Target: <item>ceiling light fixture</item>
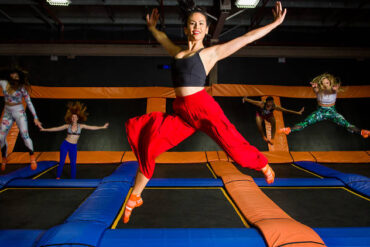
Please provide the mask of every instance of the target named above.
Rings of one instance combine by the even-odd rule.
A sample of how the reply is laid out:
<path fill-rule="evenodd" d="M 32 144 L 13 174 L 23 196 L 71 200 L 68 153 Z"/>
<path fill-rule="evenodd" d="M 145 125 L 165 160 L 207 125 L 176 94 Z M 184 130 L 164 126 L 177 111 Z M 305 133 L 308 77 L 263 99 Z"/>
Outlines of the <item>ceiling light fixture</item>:
<path fill-rule="evenodd" d="M 71 0 L 47 0 L 47 1 L 50 5 L 63 6 L 68 6 L 71 2 Z"/>
<path fill-rule="evenodd" d="M 254 8 L 258 5 L 259 1 L 260 0 L 236 0 L 235 5 L 239 8 Z"/>

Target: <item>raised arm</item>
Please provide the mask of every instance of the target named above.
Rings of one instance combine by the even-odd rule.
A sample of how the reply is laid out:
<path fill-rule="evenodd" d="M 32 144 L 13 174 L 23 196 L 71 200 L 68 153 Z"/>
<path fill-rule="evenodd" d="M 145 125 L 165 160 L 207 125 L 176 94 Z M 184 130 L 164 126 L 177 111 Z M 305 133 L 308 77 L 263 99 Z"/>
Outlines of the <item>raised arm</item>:
<path fill-rule="evenodd" d="M 318 84 L 313 82 L 310 82 L 311 86 L 316 94 L 320 91 L 318 87 Z"/>
<path fill-rule="evenodd" d="M 82 129 L 92 130 L 107 129 L 109 125 L 109 123 L 106 123 L 102 126 L 94 126 L 83 124 L 80 125 L 81 129 L 84 128 Z"/>
<path fill-rule="evenodd" d="M 159 16 L 158 9 L 154 8 L 150 16 L 148 13 L 146 17 L 147 25 L 147 26 L 149 30 L 153 35 L 158 42 L 164 47 L 169 54 L 173 57 L 178 53 L 181 51 L 181 47 L 178 46 L 173 43 L 168 37 L 165 33 L 157 29 L 156 26 Z"/>
<path fill-rule="evenodd" d="M 304 107 L 302 107 L 300 111 L 295 111 L 287 109 L 284 108 L 280 106 L 276 106 L 275 109 L 276 110 L 289 113 L 300 115 L 302 115 L 303 110 L 304 112 Z"/>
<path fill-rule="evenodd" d="M 272 12 L 275 18 L 273 22 L 267 25 L 260 28 L 255 29 L 241 36 L 223 44 L 218 45 L 214 46 L 214 55 L 217 59 L 217 61 L 227 57 L 234 53 L 240 49 L 248 44 L 253 42 L 261 38 L 266 35 L 282 23 L 284 19 L 287 12 L 287 9 L 282 10 L 282 6 L 280 1 L 277 1 L 275 7 Z"/>
<path fill-rule="evenodd" d="M 55 132 L 64 130 L 68 128 L 68 124 L 63 125 L 58 127 L 46 128 L 41 128 L 41 131 L 48 132 Z"/>
<path fill-rule="evenodd" d="M 253 104 L 259 107 L 263 107 L 264 102 L 262 101 L 258 101 L 250 99 L 246 96 L 244 97 L 243 97 L 242 101 L 243 103 L 246 102 Z"/>
<path fill-rule="evenodd" d="M 33 116 L 35 125 L 39 127 L 41 130 L 42 126 L 42 123 L 39 121 L 37 116 L 36 111 L 33 105 L 30 97 L 27 90 L 23 87 L 21 90 L 22 95 L 29 109 Z"/>

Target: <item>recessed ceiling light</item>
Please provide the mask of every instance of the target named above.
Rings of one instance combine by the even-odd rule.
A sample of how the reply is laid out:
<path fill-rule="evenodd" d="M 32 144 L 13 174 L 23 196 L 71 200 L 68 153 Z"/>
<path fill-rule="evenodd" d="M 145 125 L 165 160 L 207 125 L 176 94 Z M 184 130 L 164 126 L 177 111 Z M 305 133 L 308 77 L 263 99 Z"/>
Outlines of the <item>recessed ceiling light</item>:
<path fill-rule="evenodd" d="M 47 0 L 47 2 L 51 5 L 64 6 L 68 6 L 71 2 L 71 0 Z"/>
<path fill-rule="evenodd" d="M 235 5 L 239 8 L 255 8 L 259 2 L 259 0 L 236 0 L 236 1 Z"/>

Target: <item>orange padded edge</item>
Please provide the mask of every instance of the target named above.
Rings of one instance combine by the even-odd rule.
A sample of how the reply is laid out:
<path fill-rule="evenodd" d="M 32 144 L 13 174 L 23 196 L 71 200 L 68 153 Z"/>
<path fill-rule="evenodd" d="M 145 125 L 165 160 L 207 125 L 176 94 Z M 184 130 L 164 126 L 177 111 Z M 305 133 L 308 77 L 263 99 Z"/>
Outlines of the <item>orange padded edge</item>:
<path fill-rule="evenodd" d="M 78 151 L 77 154 L 77 163 L 80 164 L 93 164 L 114 163 L 120 163 L 125 152 L 121 151 Z M 37 161 L 55 161 L 59 162 L 59 152 L 55 151 L 56 152 L 43 152 L 38 156 Z M 70 163 L 70 161 L 68 155 L 67 155 L 65 163 Z"/>
<path fill-rule="evenodd" d="M 205 152 L 165 152 L 156 158 L 155 162 L 158 163 L 180 163 L 178 164 L 185 163 L 203 163 L 207 162 L 207 158 Z M 122 159 L 122 162 L 131 161 L 137 161 L 135 154 L 131 151 L 127 151 L 124 155 Z"/>
<path fill-rule="evenodd" d="M 317 162 L 330 163 L 370 163 L 370 156 L 364 151 L 312 151 L 311 154 L 316 158 Z"/>
<path fill-rule="evenodd" d="M 152 97 L 167 98 L 175 98 L 174 88 L 170 87 L 54 87 L 32 86 L 31 97 L 38 98 L 81 99 L 104 99 L 113 98 L 117 99 L 134 98 L 148 98 Z M 214 96 L 229 96 L 233 97 L 254 96 L 261 96 L 268 95 L 284 97 L 301 98 L 316 98 L 310 86 L 287 86 L 265 85 L 226 84 L 215 84 L 211 87 L 206 87 L 207 92 Z M 343 86 L 344 91 L 338 94 L 338 98 L 368 98 L 370 94 L 370 86 Z M 2 92 L 0 92 L 0 96 L 3 96 Z"/>
<path fill-rule="evenodd" d="M 217 151 L 219 159 L 220 160 L 228 161 L 232 159 L 229 157 L 228 156 L 224 151 L 223 151 Z"/>
<path fill-rule="evenodd" d="M 300 246 L 295 243 L 306 242 L 306 244 L 301 246 L 325 246 L 318 234 L 308 227 L 294 220 L 273 202 L 270 198 L 266 196 L 254 182 L 252 177 L 240 173 L 235 166 L 228 162 L 222 161 L 217 161 L 209 163 L 216 174 L 221 177 L 225 185 L 226 189 L 246 219 L 260 229 L 268 245 L 269 246 L 274 247 L 287 245 L 292 246 Z"/>
<path fill-rule="evenodd" d="M 8 155 L 7 160 L 9 164 L 25 164 L 30 163 L 30 156 L 28 152 L 12 152 L 12 153 Z M 36 161 L 37 160 L 41 153 L 39 152 L 34 152 L 34 153 L 36 157 Z"/>
<path fill-rule="evenodd" d="M 326 246 L 318 234 L 313 230 L 309 227 L 296 221 L 293 219 L 276 219 L 274 220 L 265 220 L 255 223 L 256 226 L 263 231 L 264 236 L 269 246 L 277 247 L 281 246 L 292 247 L 322 247 Z M 276 230 L 283 226 L 284 229 Z"/>
<path fill-rule="evenodd" d="M 205 152 L 206 154 L 207 160 L 208 162 L 212 161 L 216 161 L 219 160 L 218 153 L 217 151 L 207 151 Z"/>
<path fill-rule="evenodd" d="M 234 84 L 214 84 L 212 87 L 212 96 L 229 96 L 233 97 L 254 96 L 263 96 L 267 95 L 284 97 L 301 98 L 317 98 L 313 91 L 311 87 L 307 86 L 287 86 L 265 85 L 256 85 Z M 344 90 L 338 94 L 338 98 L 368 98 L 370 94 L 370 86 L 345 86 L 341 88 Z"/>
<path fill-rule="evenodd" d="M 314 162 L 316 161 L 315 159 L 310 152 L 290 152 L 290 153 L 293 158 L 293 162 L 298 161 L 310 161 Z"/>
<path fill-rule="evenodd" d="M 281 151 L 269 151 L 267 152 L 262 152 L 268 160 L 268 163 L 288 163 L 293 161 L 293 160 L 289 152 Z"/>
<path fill-rule="evenodd" d="M 147 101 L 147 108 L 146 113 L 155 112 L 166 112 L 166 98 L 148 98 Z"/>
<path fill-rule="evenodd" d="M 30 94 L 32 98 L 46 98 L 69 99 L 113 99 L 143 98 L 158 97 L 171 98 L 175 97 L 174 89 L 170 87 L 52 87 L 32 86 L 32 90 Z"/>
<path fill-rule="evenodd" d="M 156 158 L 156 163 L 203 163 L 207 162 L 207 158 L 205 152 L 201 151 L 202 152 L 167 152 L 163 153 Z"/>

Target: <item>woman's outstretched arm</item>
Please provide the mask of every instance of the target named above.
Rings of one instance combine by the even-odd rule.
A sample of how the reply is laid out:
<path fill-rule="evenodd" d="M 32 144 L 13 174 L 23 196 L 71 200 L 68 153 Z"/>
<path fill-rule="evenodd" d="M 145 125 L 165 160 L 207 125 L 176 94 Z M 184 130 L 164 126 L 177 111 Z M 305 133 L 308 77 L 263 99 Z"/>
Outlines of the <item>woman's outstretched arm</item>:
<path fill-rule="evenodd" d="M 68 124 L 63 125 L 58 127 L 47 128 L 43 128 L 43 127 L 39 130 L 43 131 L 48 132 L 55 132 L 64 130 L 68 128 Z"/>
<path fill-rule="evenodd" d="M 217 59 L 217 61 L 227 57 L 234 53 L 240 49 L 248 44 L 253 42 L 265 36 L 266 35 L 282 23 L 286 15 L 287 11 L 286 9 L 282 9 L 281 1 L 277 1 L 274 10 L 273 8 L 274 21 L 271 23 L 265 26 L 252 30 L 247 33 L 232 40 L 223 44 L 217 45 L 214 46 L 214 55 Z"/>
<path fill-rule="evenodd" d="M 284 108 L 280 106 L 276 106 L 275 109 L 279 111 L 290 113 L 300 115 L 302 115 L 303 110 L 304 112 L 304 107 L 301 108 L 300 111 L 295 111 L 287 109 Z"/>
<path fill-rule="evenodd" d="M 250 99 L 246 96 L 242 98 L 242 101 L 243 103 L 246 102 L 250 103 L 262 108 L 264 103 L 263 101 L 258 101 Z"/>
<path fill-rule="evenodd" d="M 102 126 L 94 126 L 83 124 L 81 124 L 81 128 L 91 130 L 107 129 L 109 125 L 109 123 L 106 123 Z"/>

